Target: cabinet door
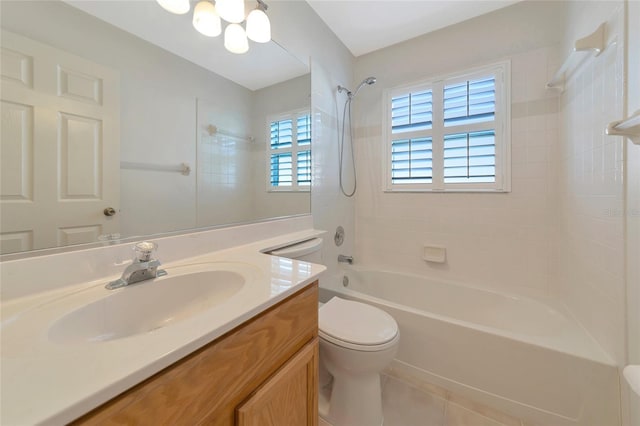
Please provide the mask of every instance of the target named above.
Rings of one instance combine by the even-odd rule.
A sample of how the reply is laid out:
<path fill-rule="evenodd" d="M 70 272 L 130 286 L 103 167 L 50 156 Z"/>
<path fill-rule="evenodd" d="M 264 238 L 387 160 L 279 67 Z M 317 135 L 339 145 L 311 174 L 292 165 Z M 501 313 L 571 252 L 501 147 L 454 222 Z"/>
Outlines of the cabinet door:
<path fill-rule="evenodd" d="M 318 418 L 317 406 L 318 368 L 318 338 L 315 338 L 290 359 L 286 364 L 264 383 L 246 400 L 236 409 L 236 426 L 317 426 Z"/>

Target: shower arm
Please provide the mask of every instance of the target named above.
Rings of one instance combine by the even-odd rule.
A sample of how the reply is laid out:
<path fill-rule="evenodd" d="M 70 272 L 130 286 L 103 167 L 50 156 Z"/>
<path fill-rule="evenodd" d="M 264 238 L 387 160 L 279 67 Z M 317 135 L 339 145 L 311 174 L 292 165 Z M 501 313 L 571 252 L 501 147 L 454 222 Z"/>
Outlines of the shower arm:
<path fill-rule="evenodd" d="M 356 96 L 359 91 L 363 86 L 375 84 L 377 80 L 375 77 L 368 77 L 364 79 L 363 79 L 357 87 L 354 92 L 351 92 L 350 90 L 343 86 L 339 85 L 338 88 L 338 92 L 341 93 L 344 91 L 346 92 L 349 99 L 351 99 Z"/>

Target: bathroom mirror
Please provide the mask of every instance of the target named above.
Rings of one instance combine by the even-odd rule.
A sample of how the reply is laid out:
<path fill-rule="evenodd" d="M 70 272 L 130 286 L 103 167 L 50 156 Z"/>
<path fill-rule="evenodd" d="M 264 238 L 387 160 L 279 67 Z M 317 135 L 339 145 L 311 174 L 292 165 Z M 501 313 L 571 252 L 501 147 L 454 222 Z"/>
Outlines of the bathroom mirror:
<path fill-rule="evenodd" d="M 200 34 L 191 26 L 191 14 L 177 16 L 164 11 L 155 1 L 3 1 L 0 5 L 2 33 L 2 111 L 0 229 L 2 254 L 98 242 L 114 242 L 128 238 L 257 221 L 310 212 L 310 76 L 308 67 L 273 41 L 263 44 L 250 42 L 249 53 L 240 56 L 224 50 L 222 37 L 209 38 Z M 280 145 L 279 138 L 294 138 L 290 146 Z"/>

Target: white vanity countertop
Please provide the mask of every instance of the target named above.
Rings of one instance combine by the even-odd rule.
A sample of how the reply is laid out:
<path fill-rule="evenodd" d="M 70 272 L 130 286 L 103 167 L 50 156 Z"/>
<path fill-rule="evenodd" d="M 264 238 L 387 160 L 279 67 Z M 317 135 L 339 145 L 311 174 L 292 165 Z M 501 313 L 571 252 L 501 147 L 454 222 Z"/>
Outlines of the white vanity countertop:
<path fill-rule="evenodd" d="M 252 271 L 251 285 L 246 285 L 234 296 L 214 308 L 150 332 L 108 341 L 59 344 L 50 341 L 48 334 L 53 321 L 78 308 L 78 302 L 89 303 L 103 297 L 110 291 L 126 291 L 127 287 L 117 290 L 106 290 L 103 285 L 119 276 L 112 276 L 84 284 L 32 295 L 2 303 L 1 388 L 1 424 L 7 426 L 34 424 L 64 424 L 88 412 L 189 354 L 315 281 L 324 270 L 324 266 L 261 254 L 260 250 L 275 247 L 286 241 L 300 240 L 301 233 L 297 233 L 161 265 L 168 270 L 179 265 L 215 262 L 235 262 L 247 264 Z M 135 285 L 154 285 L 151 281 Z"/>

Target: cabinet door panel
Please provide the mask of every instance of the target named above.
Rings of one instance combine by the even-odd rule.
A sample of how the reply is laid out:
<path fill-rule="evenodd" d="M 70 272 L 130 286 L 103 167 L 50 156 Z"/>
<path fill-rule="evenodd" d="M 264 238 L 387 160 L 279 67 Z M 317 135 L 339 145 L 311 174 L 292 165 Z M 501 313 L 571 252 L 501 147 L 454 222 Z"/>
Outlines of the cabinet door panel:
<path fill-rule="evenodd" d="M 315 426 L 317 422 L 317 399 L 316 395 L 318 358 L 318 339 L 316 338 L 302 349 L 275 374 L 268 380 L 247 400 L 237 408 L 237 426 Z"/>

